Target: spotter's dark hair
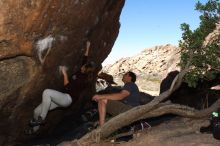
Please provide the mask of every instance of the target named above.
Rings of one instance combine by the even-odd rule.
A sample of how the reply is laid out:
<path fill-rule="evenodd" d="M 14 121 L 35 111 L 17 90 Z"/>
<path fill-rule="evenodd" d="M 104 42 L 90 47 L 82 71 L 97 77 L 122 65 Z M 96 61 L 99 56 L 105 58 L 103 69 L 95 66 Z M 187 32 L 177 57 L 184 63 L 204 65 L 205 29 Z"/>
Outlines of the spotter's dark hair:
<path fill-rule="evenodd" d="M 131 81 L 134 82 L 136 81 L 136 74 L 133 72 L 129 71 L 128 73 L 131 78 Z"/>

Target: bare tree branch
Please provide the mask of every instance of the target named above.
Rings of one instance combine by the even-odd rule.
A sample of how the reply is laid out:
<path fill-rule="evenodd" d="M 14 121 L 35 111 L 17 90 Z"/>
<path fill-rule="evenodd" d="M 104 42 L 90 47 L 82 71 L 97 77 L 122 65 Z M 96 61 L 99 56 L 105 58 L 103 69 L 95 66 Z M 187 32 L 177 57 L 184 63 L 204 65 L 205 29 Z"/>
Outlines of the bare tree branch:
<path fill-rule="evenodd" d="M 161 103 L 159 104 L 153 109 L 138 119 L 138 120 L 143 119 L 154 117 L 157 117 L 166 114 L 173 114 L 178 115 L 183 117 L 192 118 L 207 118 L 213 111 L 217 111 L 217 110 L 220 106 L 220 99 L 218 99 L 213 105 L 206 109 L 202 110 L 197 110 L 193 108 L 186 106 L 178 104 L 165 103 Z"/>

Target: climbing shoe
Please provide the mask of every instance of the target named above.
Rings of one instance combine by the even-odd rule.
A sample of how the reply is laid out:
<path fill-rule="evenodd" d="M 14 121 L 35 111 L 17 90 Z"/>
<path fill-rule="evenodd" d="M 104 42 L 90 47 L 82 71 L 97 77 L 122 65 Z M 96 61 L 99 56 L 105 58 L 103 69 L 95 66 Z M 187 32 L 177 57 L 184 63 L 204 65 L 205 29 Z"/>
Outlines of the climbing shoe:
<path fill-rule="evenodd" d="M 29 126 L 33 127 L 43 125 L 44 123 L 44 122 L 41 116 L 40 116 L 36 119 L 33 118 L 31 121 L 30 119 Z"/>

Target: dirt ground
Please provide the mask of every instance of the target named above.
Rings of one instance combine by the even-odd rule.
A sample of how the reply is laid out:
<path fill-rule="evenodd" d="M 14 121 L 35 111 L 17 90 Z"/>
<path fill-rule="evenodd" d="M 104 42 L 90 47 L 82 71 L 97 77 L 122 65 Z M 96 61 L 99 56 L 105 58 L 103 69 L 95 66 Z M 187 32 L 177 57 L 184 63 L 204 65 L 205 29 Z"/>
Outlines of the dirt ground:
<path fill-rule="evenodd" d="M 133 139 L 127 142 L 112 142 L 106 141 L 108 142 L 102 142 L 98 144 L 94 144 L 91 146 L 220 146 L 220 140 L 218 140 L 214 139 L 212 133 L 200 133 L 199 128 L 201 125 L 205 126 L 209 125 L 209 122 L 207 121 L 194 120 L 184 119 L 177 118 L 177 119 L 161 124 L 158 126 L 154 127 L 149 130 L 140 132 L 136 134 L 135 134 Z"/>

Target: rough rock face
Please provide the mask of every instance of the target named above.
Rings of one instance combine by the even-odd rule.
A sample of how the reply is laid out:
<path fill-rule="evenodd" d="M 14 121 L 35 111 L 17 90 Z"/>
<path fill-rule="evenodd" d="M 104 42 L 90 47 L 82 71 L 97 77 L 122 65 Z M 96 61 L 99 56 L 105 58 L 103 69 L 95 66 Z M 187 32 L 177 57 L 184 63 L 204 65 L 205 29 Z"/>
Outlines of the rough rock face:
<path fill-rule="evenodd" d="M 166 73 L 176 69 L 177 64 L 179 61 L 180 54 L 179 53 L 180 49 L 178 47 L 168 44 L 166 45 L 157 46 L 150 48 L 148 48 L 144 50 L 138 54 L 134 56 L 126 58 L 123 58 L 119 60 L 115 63 L 111 65 L 108 65 L 103 68 L 104 71 L 108 72 L 113 75 L 123 74 L 124 73 L 129 70 L 133 70 L 135 73 L 140 74 L 144 72 L 145 73 L 151 75 L 163 76 L 165 75 L 166 77 Z"/>
<path fill-rule="evenodd" d="M 166 77 L 167 73 L 174 70 L 178 69 L 177 64 L 179 63 L 180 57 L 180 48 L 177 47 L 169 44 L 165 45 L 157 46 L 150 48 L 148 48 L 144 50 L 140 53 L 134 56 L 126 58 L 123 58 L 119 60 L 115 63 L 111 65 L 107 65 L 103 68 L 103 72 L 109 73 L 110 74 L 114 76 L 116 82 L 120 84 L 121 84 L 121 75 L 128 71 L 133 71 L 137 74 L 138 78 L 137 79 L 137 83 L 141 90 L 149 93 L 149 90 L 154 91 L 159 91 L 159 88 L 161 80 Z"/>
<path fill-rule="evenodd" d="M 27 125 L 27 121 L 32 117 L 32 112 L 34 108 L 41 100 L 41 93 L 46 88 L 60 89 L 62 85 L 62 78 L 58 72 L 58 65 L 66 65 L 69 69 L 69 73 L 80 67 L 78 65 L 84 52 L 85 44 L 86 40 L 91 40 L 91 45 L 90 58 L 99 64 L 103 61 L 110 52 L 116 38 L 118 34 L 120 25 L 119 18 L 122 8 L 124 4 L 124 0 L 67 0 L 63 1 L 57 0 L 39 0 L 35 1 L 23 0 L 16 1 L 12 0 L 0 0 L 0 81 L 0 116 L 1 120 L 0 125 L 0 145 L 9 145 L 19 139 L 25 139 L 23 132 Z M 59 120 L 63 112 L 62 110 L 58 115 L 55 110 L 55 114 L 49 115 L 48 120 L 53 119 L 53 123 Z M 44 127 L 44 134 L 48 129 L 52 129 L 55 124 Z"/>

